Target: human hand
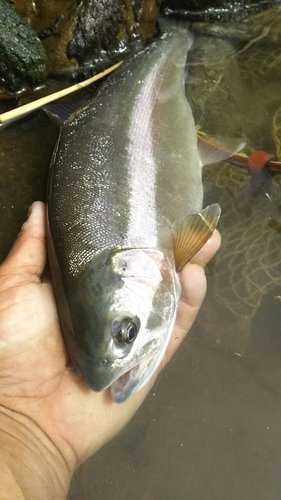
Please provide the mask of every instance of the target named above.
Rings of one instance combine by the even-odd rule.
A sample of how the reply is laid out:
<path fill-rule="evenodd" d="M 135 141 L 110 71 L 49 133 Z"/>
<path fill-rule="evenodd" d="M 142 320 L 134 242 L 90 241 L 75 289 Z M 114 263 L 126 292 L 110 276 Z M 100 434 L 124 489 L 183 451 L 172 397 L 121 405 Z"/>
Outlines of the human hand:
<path fill-rule="evenodd" d="M 109 389 L 98 393 L 92 392 L 76 374 L 69 361 L 61 333 L 51 282 L 42 276 L 46 261 L 45 226 L 45 208 L 43 203 L 36 202 L 29 218 L 25 224 L 9 255 L 0 267 L 0 413 L 16 422 L 20 426 L 24 425 L 28 432 L 36 434 L 36 447 L 42 438 L 53 454 L 58 454 L 65 466 L 65 473 L 70 477 L 77 466 L 95 452 L 122 429 L 138 408 L 148 393 L 156 378 L 156 374 L 146 386 L 125 403 L 118 405 L 112 400 Z M 169 361 L 193 323 L 203 301 L 206 290 L 206 282 L 204 266 L 218 249 L 220 242 L 219 234 L 216 230 L 212 237 L 181 272 L 182 293 L 173 334 L 165 357 L 158 371 Z"/>

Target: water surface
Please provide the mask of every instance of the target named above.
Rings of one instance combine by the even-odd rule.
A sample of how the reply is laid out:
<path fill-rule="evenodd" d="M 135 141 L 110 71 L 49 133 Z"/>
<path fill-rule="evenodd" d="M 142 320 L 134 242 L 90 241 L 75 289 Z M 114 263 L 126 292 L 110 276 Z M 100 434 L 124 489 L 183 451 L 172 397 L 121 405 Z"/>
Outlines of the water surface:
<path fill-rule="evenodd" d="M 73 481 L 70 498 L 74 500 L 114 498 L 118 500 L 203 500 L 280 500 L 281 496 L 281 330 L 280 325 L 281 303 L 281 240 L 280 179 L 274 178 L 269 197 L 264 193 L 253 199 L 251 180 L 248 173 L 225 164 L 204 167 L 205 203 L 218 201 L 222 206 L 221 230 L 223 243 L 220 251 L 208 268 L 208 294 L 198 318 L 189 336 L 158 380 L 153 390 L 134 419 L 119 436 L 85 464 L 77 473 Z M 212 136 L 232 136 L 244 138 L 248 144 L 245 151 L 248 155 L 260 148 L 276 156 L 280 152 L 279 118 L 281 111 L 280 75 L 281 67 L 281 49 L 264 36 L 247 47 L 248 42 L 203 36 L 196 40 L 193 53 L 189 60 L 189 79 L 187 90 L 197 123 L 203 131 Z M 265 15 L 264 27 L 271 23 Z"/>

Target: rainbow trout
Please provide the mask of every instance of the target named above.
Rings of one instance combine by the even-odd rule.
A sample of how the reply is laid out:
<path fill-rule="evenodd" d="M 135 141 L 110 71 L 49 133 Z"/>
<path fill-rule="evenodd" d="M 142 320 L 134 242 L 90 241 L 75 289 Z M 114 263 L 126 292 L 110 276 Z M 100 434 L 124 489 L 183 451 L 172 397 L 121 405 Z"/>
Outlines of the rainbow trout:
<path fill-rule="evenodd" d="M 192 113 L 184 92 L 185 63 L 192 40 L 187 31 L 175 29 L 125 62 L 103 85 L 94 98 L 63 124 L 51 167 L 48 192 L 49 256 L 62 328 L 72 362 L 87 385 L 94 391 L 100 391 L 110 386 L 112 396 L 117 403 L 125 401 L 148 382 L 163 358 L 172 333 L 180 294 L 179 271 L 209 238 L 218 221 L 220 210 L 218 205 L 212 205 L 201 212 L 203 195 L 201 175 L 202 163 L 198 152 L 196 131 Z"/>

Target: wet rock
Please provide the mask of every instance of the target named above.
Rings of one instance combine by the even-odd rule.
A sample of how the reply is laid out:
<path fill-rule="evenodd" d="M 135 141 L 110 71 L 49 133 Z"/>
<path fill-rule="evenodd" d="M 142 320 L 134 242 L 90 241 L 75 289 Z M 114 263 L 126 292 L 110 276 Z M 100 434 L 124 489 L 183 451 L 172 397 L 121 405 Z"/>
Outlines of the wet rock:
<path fill-rule="evenodd" d="M 36 32 L 40 34 L 47 34 L 49 29 L 49 36 L 43 36 L 42 43 L 47 53 L 48 57 L 49 70 L 51 74 L 58 73 L 62 70 L 68 71 L 70 68 L 74 70 L 78 67 L 78 62 L 74 59 L 69 57 L 67 53 L 67 46 L 72 39 L 77 19 L 76 11 L 77 9 L 77 4 L 76 0 L 48 0 L 48 2 L 41 0 L 14 0 L 14 6 L 17 12 L 25 19 L 26 19 Z"/>
<path fill-rule="evenodd" d="M 112 0 L 85 0 L 78 5 L 77 14 L 77 22 L 73 36 L 73 38 L 68 47 L 68 54 L 77 59 L 80 63 L 91 62 L 94 58 L 95 63 L 102 62 L 107 58 L 111 61 L 119 59 L 121 54 L 129 49 L 129 45 L 137 38 L 145 38 L 153 35 L 156 18 L 158 14 L 159 1 L 149 0 L 142 0 L 130 2 L 119 0 L 113 2 Z"/>
<path fill-rule="evenodd" d="M 230 0 L 164 0 L 162 4 L 162 12 L 166 15 L 175 16 L 195 21 L 206 21 L 210 22 L 217 21 L 222 21 L 241 20 L 269 8 L 281 5 L 280 0 L 242 0 L 234 2 Z"/>
<path fill-rule="evenodd" d="M 125 53 L 130 51 L 131 46 L 137 41 L 146 39 L 154 34 L 156 20 L 162 0 L 51 0 L 47 2 L 43 0 L 14 0 L 15 8 L 31 25 L 40 35 L 44 34 L 43 44 L 48 54 L 49 67 L 52 74 L 67 72 L 75 76 L 78 72 L 89 74 L 87 67 L 92 72 L 97 72 L 112 63 L 123 58 Z"/>
<path fill-rule="evenodd" d="M 37 35 L 33 29 L 16 13 L 7 0 L 0 0 L 0 52 L 1 56 L 0 61 L 0 86 L 11 92 L 15 92 L 21 89 L 23 84 L 27 84 L 31 87 L 36 87 L 44 82 L 48 73 L 46 53 Z"/>

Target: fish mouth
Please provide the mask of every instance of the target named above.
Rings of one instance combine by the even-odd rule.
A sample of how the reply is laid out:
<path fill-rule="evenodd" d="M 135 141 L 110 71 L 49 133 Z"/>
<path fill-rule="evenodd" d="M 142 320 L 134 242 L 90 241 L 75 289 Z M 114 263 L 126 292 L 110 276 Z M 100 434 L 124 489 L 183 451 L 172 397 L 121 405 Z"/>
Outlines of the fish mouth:
<path fill-rule="evenodd" d="M 162 359 L 161 352 L 159 352 L 162 343 L 159 338 L 151 344 L 144 346 L 143 351 L 149 346 L 149 351 L 146 355 L 141 357 L 134 365 L 129 367 L 124 373 L 111 384 L 111 393 L 113 400 L 117 403 L 122 403 L 126 401 L 134 394 L 147 384 L 155 370 L 159 365 Z"/>

